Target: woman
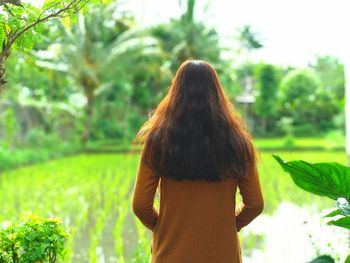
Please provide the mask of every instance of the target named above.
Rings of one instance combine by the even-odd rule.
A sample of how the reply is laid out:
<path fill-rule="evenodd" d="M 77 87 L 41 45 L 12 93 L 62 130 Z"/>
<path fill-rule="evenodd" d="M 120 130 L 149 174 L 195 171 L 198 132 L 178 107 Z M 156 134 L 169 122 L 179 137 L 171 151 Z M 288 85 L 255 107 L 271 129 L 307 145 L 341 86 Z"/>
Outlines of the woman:
<path fill-rule="evenodd" d="M 232 263 L 241 262 L 240 248 L 237 233 L 263 211 L 263 199 L 256 167 L 256 153 L 252 144 L 251 138 L 236 114 L 233 107 L 225 95 L 214 69 L 208 63 L 198 60 L 187 60 L 179 68 L 166 97 L 161 102 L 152 116 L 142 127 L 135 139 L 144 142 L 133 198 L 133 211 L 143 224 L 153 232 L 151 248 L 151 263 Z M 160 203 L 159 212 L 154 206 L 154 196 L 159 186 Z M 235 198 L 237 186 L 242 197 L 242 203 L 236 208 Z"/>

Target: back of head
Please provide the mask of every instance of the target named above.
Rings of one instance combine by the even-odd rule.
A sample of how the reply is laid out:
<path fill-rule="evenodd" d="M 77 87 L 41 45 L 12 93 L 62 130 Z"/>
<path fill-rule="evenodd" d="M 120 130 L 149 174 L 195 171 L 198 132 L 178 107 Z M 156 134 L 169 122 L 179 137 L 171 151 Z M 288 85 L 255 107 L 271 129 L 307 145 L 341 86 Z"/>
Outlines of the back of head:
<path fill-rule="evenodd" d="M 147 162 L 158 176 L 163 176 L 178 179 L 218 181 L 224 178 L 245 176 L 255 165 L 255 153 L 250 137 L 243 124 L 238 117 L 232 105 L 224 93 L 216 73 L 212 66 L 202 60 L 186 60 L 179 68 L 173 80 L 168 92 L 151 117 L 142 127 L 136 138 L 145 142 L 142 161 Z"/>

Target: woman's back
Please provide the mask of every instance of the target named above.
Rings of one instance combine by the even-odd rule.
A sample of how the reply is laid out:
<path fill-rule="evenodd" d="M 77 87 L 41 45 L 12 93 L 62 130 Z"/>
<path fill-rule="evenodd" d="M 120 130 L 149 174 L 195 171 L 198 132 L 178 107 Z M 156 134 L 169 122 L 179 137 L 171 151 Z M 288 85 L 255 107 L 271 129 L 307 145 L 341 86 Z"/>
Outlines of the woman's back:
<path fill-rule="evenodd" d="M 153 232 L 151 263 L 232 263 L 241 262 L 241 258 L 237 232 L 252 221 L 263 210 L 263 200 L 256 168 L 256 157 L 249 133 L 235 113 L 221 86 L 214 69 L 205 61 L 188 60 L 180 66 L 167 95 L 159 105 L 150 120 L 143 125 L 137 137 L 143 139 L 145 143 L 140 162 L 133 198 L 133 210 L 142 223 Z M 160 195 L 160 203 L 159 212 L 154 206 L 154 197 L 158 188 Z M 237 208 L 235 198 L 238 187 L 244 201 Z"/>
<path fill-rule="evenodd" d="M 171 179 L 163 178 L 160 183 L 161 200 L 159 218 L 159 222 L 154 229 L 154 235 L 152 245 L 155 251 L 152 257 L 154 262 L 182 262 L 186 263 L 201 262 L 239 262 L 239 256 L 237 236 L 235 231 L 234 208 L 235 201 L 234 198 L 236 190 L 236 182 L 230 178 L 218 183 L 185 181 L 175 182 Z"/>
<path fill-rule="evenodd" d="M 182 180 L 180 181 L 164 177 L 158 179 L 146 164 L 141 161 L 133 199 L 133 209 L 135 213 L 141 220 L 153 233 L 151 262 L 170 263 L 207 263 L 232 263 L 241 262 L 239 243 L 236 232 L 253 220 L 263 210 L 263 201 L 257 173 L 252 174 L 242 179 L 227 178 L 219 182 L 199 181 Z M 235 199 L 237 186 L 239 187 L 243 200 L 244 205 L 235 208 Z M 153 207 L 153 200 L 155 192 L 159 185 L 160 205 L 158 212 Z"/>

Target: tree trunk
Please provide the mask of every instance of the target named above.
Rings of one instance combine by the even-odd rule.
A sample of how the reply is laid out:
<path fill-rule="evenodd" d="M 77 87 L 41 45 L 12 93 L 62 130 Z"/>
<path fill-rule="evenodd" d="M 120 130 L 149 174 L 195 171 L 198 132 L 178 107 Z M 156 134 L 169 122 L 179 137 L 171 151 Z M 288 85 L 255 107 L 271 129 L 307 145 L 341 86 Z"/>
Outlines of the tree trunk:
<path fill-rule="evenodd" d="M 262 120 L 261 121 L 263 134 L 266 134 L 267 132 L 267 128 L 268 118 L 266 117 L 262 117 Z"/>
<path fill-rule="evenodd" d="M 0 94 L 4 91 L 4 87 L 6 83 L 5 77 L 6 63 L 7 60 L 10 55 L 10 49 L 5 47 L 5 48 L 0 55 Z"/>
<path fill-rule="evenodd" d="M 95 98 L 94 92 L 93 91 L 88 94 L 87 95 L 87 103 L 85 112 L 84 129 L 81 141 L 84 146 L 88 141 L 90 136 L 90 132 L 93 114 L 93 110 Z"/>

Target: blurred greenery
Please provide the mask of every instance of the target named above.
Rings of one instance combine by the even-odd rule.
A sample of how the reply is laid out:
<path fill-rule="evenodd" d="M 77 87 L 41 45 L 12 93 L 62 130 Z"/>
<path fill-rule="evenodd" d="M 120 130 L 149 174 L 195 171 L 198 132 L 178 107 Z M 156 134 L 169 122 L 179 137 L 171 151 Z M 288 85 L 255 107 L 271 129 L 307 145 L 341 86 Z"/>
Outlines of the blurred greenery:
<path fill-rule="evenodd" d="M 262 63 L 253 64 L 250 58 L 251 53 L 263 46 L 258 34 L 248 25 L 236 29 L 239 48 L 233 52 L 240 63 L 224 58 L 223 53 L 229 51 L 220 45 L 219 36 L 215 28 L 207 27 L 204 21 L 198 19 L 196 1 L 190 0 L 181 3 L 182 15 L 165 22 L 147 27 L 138 25 L 131 10 L 125 10 L 122 1 L 92 1 L 78 14 L 59 20 L 51 20 L 37 32 L 41 36 L 25 51 L 13 51 L 7 62 L 7 86 L 0 102 L 0 107 L 7 117 L 1 118 L 0 131 L 0 139 L 10 147 L 22 147 L 27 145 L 32 135 L 27 135 L 33 129 L 40 129 L 46 134 L 50 133 L 60 141 L 80 141 L 85 145 L 90 141 L 110 140 L 131 142 L 137 131 L 165 94 L 171 82 L 171 78 L 182 61 L 188 58 L 204 59 L 213 64 L 217 70 L 227 93 L 238 110 L 242 111 L 244 107 L 236 103 L 235 98 L 244 90 L 246 76 L 252 77 L 254 82 L 253 87 L 256 101 L 250 114 L 254 124 L 252 128 L 253 135 L 257 137 L 295 136 L 300 137 L 311 136 L 322 137 L 333 131 L 343 132 L 344 71 L 343 66 L 336 58 L 328 56 L 319 56 L 306 68 L 284 68 L 280 66 Z M 11 114 L 17 125 L 12 125 L 8 118 Z"/>
<path fill-rule="evenodd" d="M 278 108 L 277 102 L 278 89 L 280 81 L 281 75 L 280 69 L 273 65 L 265 64 L 260 64 L 255 67 L 255 74 L 254 74 L 257 85 L 257 89 L 259 93 L 257 97 L 256 103 L 254 105 L 254 111 L 257 117 L 257 121 L 255 129 L 264 134 L 271 130 L 273 123 L 276 119 L 277 112 Z"/>
<path fill-rule="evenodd" d="M 68 258 L 78 261 L 85 257 L 96 263 L 100 247 L 106 255 L 118 261 L 147 262 L 150 235 L 138 222 L 133 221 L 130 209 L 130 195 L 138 161 L 135 154 L 142 148 L 132 144 L 135 135 L 167 92 L 177 68 L 186 58 L 204 59 L 216 68 L 225 92 L 240 114 L 252 120 L 250 127 L 256 147 L 261 151 L 262 162 L 259 168 L 266 197 L 266 213 L 271 214 L 283 200 L 310 205 L 316 203 L 321 209 L 329 204 L 302 192 L 281 175 L 268 152 L 280 154 L 287 159 L 303 159 L 311 161 L 328 161 L 332 159 L 345 164 L 344 105 L 344 66 L 337 58 L 326 55 L 315 57 L 308 66 L 297 68 L 252 61 L 253 53 L 264 47 L 263 38 L 249 25 L 231 29 L 236 33 L 231 46 L 223 46 L 222 37 L 215 27 L 207 26 L 208 6 L 201 11 L 196 0 L 179 1 L 180 15 L 160 23 L 147 26 L 138 23 L 133 10 L 127 10 L 123 0 L 90 0 L 77 14 L 75 9 L 63 17 L 49 20 L 24 34 L 4 53 L 9 36 L 35 20 L 45 8 L 53 9 L 48 4 L 61 5 L 70 1 L 48 0 L 43 8 L 36 8 L 27 3 L 22 7 L 8 4 L 9 10 L 0 4 L 0 63 L 1 87 L 6 63 L 6 87 L 0 95 L 0 171 L 4 172 L 0 177 L 0 200 L 4 200 L 0 220 L 14 220 L 23 213 L 30 211 L 45 217 L 49 214 L 60 217 L 73 233 L 68 242 Z M 246 113 L 247 106 L 237 103 L 236 98 L 248 88 L 247 79 L 251 79 L 255 102 Z M 40 162 L 44 164 L 14 169 L 19 166 L 29 165 Z M 106 232 L 114 234 L 108 238 Z M 76 156 L 66 156 L 85 152 Z"/>

